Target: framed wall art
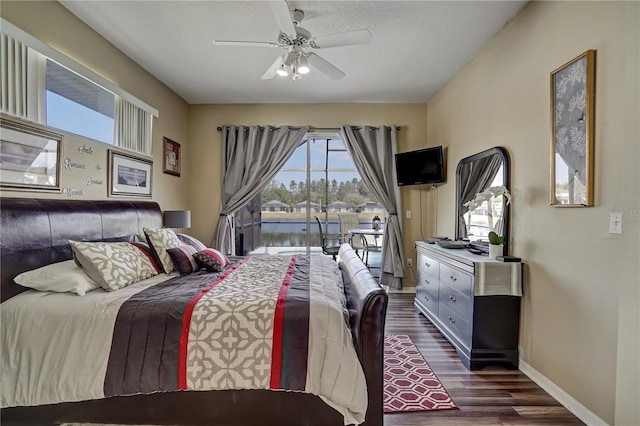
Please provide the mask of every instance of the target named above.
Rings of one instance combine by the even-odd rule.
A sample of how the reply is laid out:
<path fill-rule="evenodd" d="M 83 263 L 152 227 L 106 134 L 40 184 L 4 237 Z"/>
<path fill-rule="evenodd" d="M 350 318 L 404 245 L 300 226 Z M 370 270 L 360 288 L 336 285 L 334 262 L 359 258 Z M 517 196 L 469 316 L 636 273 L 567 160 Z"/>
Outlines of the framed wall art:
<path fill-rule="evenodd" d="M 27 191 L 53 191 L 60 192 L 61 188 L 60 179 L 60 168 L 62 152 L 62 135 L 49 131 L 14 118 L 3 115 L 0 118 L 0 188 Z"/>
<path fill-rule="evenodd" d="M 588 50 L 552 72 L 550 78 L 551 98 L 550 205 L 556 207 L 581 207 L 592 206 L 594 202 L 594 155 L 595 71 L 595 50 Z"/>
<path fill-rule="evenodd" d="M 128 155 L 112 150 L 108 150 L 108 181 L 109 183 L 108 196 L 122 196 L 151 197 L 152 193 L 152 161 Z"/>
<path fill-rule="evenodd" d="M 181 165 L 180 144 L 165 137 L 163 139 L 163 172 L 169 174 L 180 177 L 181 172 Z"/>

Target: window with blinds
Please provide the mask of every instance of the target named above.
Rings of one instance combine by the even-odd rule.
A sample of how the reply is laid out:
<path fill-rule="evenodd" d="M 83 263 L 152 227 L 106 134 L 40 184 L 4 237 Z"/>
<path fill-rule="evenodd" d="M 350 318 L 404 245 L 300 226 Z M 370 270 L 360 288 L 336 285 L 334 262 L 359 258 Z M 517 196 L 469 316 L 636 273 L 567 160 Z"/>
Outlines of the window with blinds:
<path fill-rule="evenodd" d="M 36 122 L 55 128 L 146 155 L 151 155 L 152 116 L 157 115 L 140 107 L 130 100 L 138 100 L 117 87 L 119 94 L 104 87 L 105 80 L 99 85 L 89 77 L 72 70 L 4 32 L 0 34 L 2 62 L 0 73 L 2 92 L 0 99 L 0 111 L 6 114 Z M 64 56 L 66 62 L 72 61 Z"/>

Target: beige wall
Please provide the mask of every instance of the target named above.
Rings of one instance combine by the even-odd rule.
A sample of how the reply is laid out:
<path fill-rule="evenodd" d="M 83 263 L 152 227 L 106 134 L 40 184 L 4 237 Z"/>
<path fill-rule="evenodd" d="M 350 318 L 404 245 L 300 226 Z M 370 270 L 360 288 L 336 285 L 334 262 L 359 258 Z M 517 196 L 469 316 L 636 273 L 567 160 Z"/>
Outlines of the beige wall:
<path fill-rule="evenodd" d="M 531 2 L 428 104 L 428 143 L 448 145 L 450 166 L 466 156 L 497 145 L 506 147 L 510 151 L 513 195 L 512 218 L 512 253 L 526 261 L 520 345 L 522 359 L 606 422 L 624 425 L 640 424 L 638 413 L 638 327 L 639 191 L 638 186 L 639 144 L 638 120 L 639 2 Z M 559 209 L 549 207 L 549 161 L 550 153 L 549 72 L 589 49 L 597 49 L 596 94 L 595 207 Z M 454 185 L 447 185 L 438 190 L 438 234 L 452 235 L 454 230 Z M 609 211 L 624 212 L 623 235 L 609 235 Z M 449 168 L 449 182 L 454 180 L 455 167 Z"/>
<path fill-rule="evenodd" d="M 2 17 L 38 39 L 90 69 L 160 111 L 159 118 L 154 119 L 152 140 L 154 165 L 152 180 L 153 200 L 158 202 L 162 209 L 179 209 L 188 207 L 188 193 L 185 189 L 191 177 L 191 171 L 183 167 L 181 178 L 162 173 L 162 137 L 166 136 L 180 144 L 183 161 L 188 162 L 191 152 L 188 141 L 188 104 L 177 95 L 74 16 L 58 3 L 53 1 L 3 1 L 0 11 Z M 63 157 L 84 165 L 85 169 L 75 168 L 62 171 L 61 182 L 62 187 L 75 189 L 71 197 L 81 199 L 107 199 L 107 149 L 112 147 L 61 131 L 64 136 L 63 143 Z M 67 198 L 66 194 L 2 191 L 2 196 L 38 198 Z M 92 148 L 93 154 L 80 154 L 77 148 L 84 145 Z M 87 176 L 102 181 L 102 185 L 86 185 Z"/>
<path fill-rule="evenodd" d="M 221 133 L 215 129 L 220 126 L 232 124 L 239 125 L 264 124 L 275 125 L 308 125 L 320 128 L 336 128 L 342 124 L 373 125 L 396 125 L 402 127 L 398 134 L 398 150 L 402 152 L 426 146 L 426 135 L 427 129 L 426 116 L 427 108 L 425 104 L 253 104 L 249 105 L 192 105 L 190 111 L 190 124 L 191 143 L 197 155 L 192 156 L 189 166 L 197 183 L 191 189 L 193 233 L 205 241 L 209 241 L 214 233 L 220 209 L 221 185 Z M 418 188 L 402 188 L 403 210 L 412 209 L 412 219 L 403 219 L 405 239 L 404 246 L 407 256 L 416 257 L 413 242 L 420 234 L 420 207 Z M 423 189 L 423 221 L 427 221 L 426 200 L 426 190 Z M 414 275 L 407 271 L 406 285 L 415 285 Z M 424 233 L 428 232 L 425 224 Z"/>

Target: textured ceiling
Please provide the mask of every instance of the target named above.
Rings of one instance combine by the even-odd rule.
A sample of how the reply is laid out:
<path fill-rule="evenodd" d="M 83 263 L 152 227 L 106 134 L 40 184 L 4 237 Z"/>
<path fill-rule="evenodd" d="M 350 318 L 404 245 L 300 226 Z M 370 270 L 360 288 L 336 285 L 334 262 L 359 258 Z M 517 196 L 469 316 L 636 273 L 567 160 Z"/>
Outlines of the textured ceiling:
<path fill-rule="evenodd" d="M 366 28 L 372 33 L 372 42 L 368 44 L 314 50 L 321 56 L 346 73 L 342 80 L 333 80 L 315 69 L 295 83 L 289 78 L 277 77 L 271 80 L 260 80 L 262 75 L 283 50 L 263 47 L 217 46 L 211 43 L 214 39 L 276 42 L 279 28 L 267 1 L 60 1 L 64 6 L 191 104 L 212 103 L 290 103 L 369 102 L 394 103 L 425 103 L 479 51 L 524 5 L 524 1 L 288 1 L 289 9 L 302 9 L 306 16 L 300 25 L 316 36 Z"/>

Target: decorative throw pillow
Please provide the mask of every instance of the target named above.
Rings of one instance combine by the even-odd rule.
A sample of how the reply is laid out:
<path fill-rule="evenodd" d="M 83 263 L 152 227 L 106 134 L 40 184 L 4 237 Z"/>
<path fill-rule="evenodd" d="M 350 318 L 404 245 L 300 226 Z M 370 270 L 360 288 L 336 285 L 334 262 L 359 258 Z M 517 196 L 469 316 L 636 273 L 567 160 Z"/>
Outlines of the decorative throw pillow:
<path fill-rule="evenodd" d="M 224 267 L 230 264 L 228 257 L 219 251 L 215 249 L 211 248 L 200 251 L 193 256 L 200 265 L 205 268 L 210 272 L 217 272 L 221 271 Z"/>
<path fill-rule="evenodd" d="M 179 247 L 183 244 L 178 238 L 175 232 L 171 229 L 166 228 L 158 229 L 144 228 L 143 230 L 146 236 L 148 242 L 151 247 L 154 257 L 165 273 L 170 273 L 176 269 L 171 258 L 167 252 L 168 249 Z"/>
<path fill-rule="evenodd" d="M 113 291 L 158 274 L 160 271 L 149 255 L 139 244 L 122 242 L 113 243 L 105 242 L 83 242 L 69 241 L 75 258 L 86 274 L 99 284 L 102 288 L 108 291 Z"/>
<path fill-rule="evenodd" d="M 167 252 L 176 268 L 181 275 L 187 275 L 199 270 L 200 267 L 193 255 L 197 253 L 198 250 L 194 247 L 188 244 L 184 244 L 179 247 L 168 249 Z"/>
<path fill-rule="evenodd" d="M 219 262 L 219 261 L 203 252 L 197 252 L 193 256 L 197 262 L 201 267 L 205 268 L 207 272 L 221 272 L 223 268 Z"/>
<path fill-rule="evenodd" d="M 182 234 L 178 233 L 177 236 L 182 243 L 195 247 L 198 251 L 204 250 L 208 247 L 196 238 L 186 234 Z"/>
<path fill-rule="evenodd" d="M 29 271 L 24 272 L 15 277 L 14 280 L 17 284 L 37 290 L 41 291 L 68 292 L 83 296 L 90 291 L 101 287 L 94 281 L 81 269 L 77 266 L 73 260 L 69 260 L 48 265 Z"/>

